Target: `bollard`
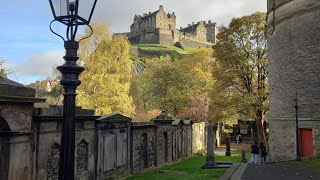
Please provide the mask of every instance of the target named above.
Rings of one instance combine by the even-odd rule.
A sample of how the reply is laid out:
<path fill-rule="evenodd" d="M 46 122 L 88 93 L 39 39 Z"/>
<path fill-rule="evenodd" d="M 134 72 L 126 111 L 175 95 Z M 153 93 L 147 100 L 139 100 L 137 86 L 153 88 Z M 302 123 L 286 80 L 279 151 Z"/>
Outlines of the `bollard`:
<path fill-rule="evenodd" d="M 246 154 L 244 149 L 242 149 L 242 158 L 241 162 L 246 163 L 247 163 Z"/>
<path fill-rule="evenodd" d="M 226 151 L 225 155 L 227 156 L 231 156 L 230 142 L 230 138 L 228 135 L 226 138 Z"/>

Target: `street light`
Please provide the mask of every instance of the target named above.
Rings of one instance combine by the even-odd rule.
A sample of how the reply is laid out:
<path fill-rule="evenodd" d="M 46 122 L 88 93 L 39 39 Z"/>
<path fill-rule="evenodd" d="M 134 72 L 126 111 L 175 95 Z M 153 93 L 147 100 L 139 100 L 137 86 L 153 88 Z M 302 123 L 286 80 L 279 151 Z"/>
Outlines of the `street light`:
<path fill-rule="evenodd" d="M 57 68 L 61 72 L 62 76 L 60 83 L 64 89 L 63 117 L 60 154 L 59 169 L 59 180 L 74 180 L 75 144 L 75 105 L 76 89 L 81 83 L 79 76 L 84 69 L 83 67 L 78 66 L 76 62 L 79 58 L 77 55 L 77 51 L 79 47 L 79 42 L 84 39 L 80 39 L 78 43 L 75 39 L 79 25 L 86 25 L 90 28 L 92 34 L 92 29 L 89 24 L 96 4 L 97 0 L 49 0 L 54 19 L 50 24 L 50 30 L 56 35 L 63 39 L 66 52 L 66 54 L 63 58 L 65 59 L 65 63 Z M 67 26 L 66 31 L 66 39 L 62 36 L 52 30 L 52 23 L 57 21 Z"/>

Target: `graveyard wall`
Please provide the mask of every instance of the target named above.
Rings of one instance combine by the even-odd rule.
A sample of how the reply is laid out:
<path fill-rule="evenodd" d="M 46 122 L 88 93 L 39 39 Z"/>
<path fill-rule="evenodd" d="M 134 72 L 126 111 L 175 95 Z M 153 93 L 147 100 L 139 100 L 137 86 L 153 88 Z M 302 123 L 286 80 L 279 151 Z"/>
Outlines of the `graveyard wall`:
<path fill-rule="evenodd" d="M 35 162 L 36 166 L 35 179 L 41 180 L 48 179 L 58 179 L 59 163 L 60 145 L 62 122 L 62 116 L 39 116 L 34 118 L 35 122 L 36 133 L 35 140 Z M 81 180 L 95 179 L 95 173 L 96 165 L 95 161 L 96 157 L 97 145 L 96 140 L 97 140 L 95 128 L 95 121 L 96 117 L 79 117 L 78 115 L 76 124 L 75 153 L 75 169 L 76 179 Z"/>
<path fill-rule="evenodd" d="M 300 129 L 304 128 L 312 130 L 313 135 L 312 139 L 314 156 L 319 156 L 320 142 L 319 138 L 320 122 L 320 73 L 320 53 L 319 49 L 320 35 L 320 1 L 316 0 L 268 0 L 268 12 L 267 27 L 268 49 L 269 71 L 270 99 L 270 116 L 269 120 L 270 126 L 269 144 L 270 152 L 270 157 L 272 161 L 287 160 L 293 160 L 296 156 L 296 142 L 295 119 L 295 99 L 298 99 L 298 116 Z"/>
<path fill-rule="evenodd" d="M 117 179 L 150 168 L 178 161 L 185 157 L 192 156 L 193 152 L 193 125 L 191 120 L 185 121 L 179 119 L 175 125 L 172 120 L 153 120 L 147 123 L 132 123 L 130 118 L 117 114 L 113 114 L 100 117 L 94 116 L 91 111 L 86 112 L 76 116 L 76 143 L 75 166 L 75 179 L 80 180 L 108 179 L 109 178 Z M 36 110 L 33 119 L 33 125 L 35 132 L 33 141 L 34 147 L 33 157 L 32 161 L 34 165 L 28 174 L 38 180 L 57 179 L 59 170 L 60 141 L 61 135 L 62 121 L 61 110 L 52 108 L 52 110 Z"/>
<path fill-rule="evenodd" d="M 5 102 L 1 102 L 0 105 L 0 157 L 0 163 L 1 167 L 0 172 L 0 179 L 21 179 L 30 180 L 32 179 L 33 163 L 34 156 L 33 155 L 33 144 L 32 139 L 33 135 L 32 126 L 32 115 L 33 105 L 30 103 Z M 12 89 L 0 87 L 0 91 L 12 91 Z"/>
<path fill-rule="evenodd" d="M 132 163 L 131 167 L 133 173 L 138 171 L 152 167 L 154 167 L 156 163 L 156 146 L 155 142 L 156 140 L 156 136 L 155 132 L 156 126 L 153 124 L 136 124 L 132 126 L 131 139 L 132 137 L 132 148 L 131 155 Z"/>
<path fill-rule="evenodd" d="M 175 128 L 172 124 L 172 121 L 170 120 L 160 120 L 160 123 L 159 121 L 155 121 L 155 124 L 157 124 L 156 132 L 157 134 L 157 166 L 162 165 L 166 163 L 170 163 L 174 161 L 173 154 L 175 150 L 174 145 L 175 144 L 174 137 Z"/>

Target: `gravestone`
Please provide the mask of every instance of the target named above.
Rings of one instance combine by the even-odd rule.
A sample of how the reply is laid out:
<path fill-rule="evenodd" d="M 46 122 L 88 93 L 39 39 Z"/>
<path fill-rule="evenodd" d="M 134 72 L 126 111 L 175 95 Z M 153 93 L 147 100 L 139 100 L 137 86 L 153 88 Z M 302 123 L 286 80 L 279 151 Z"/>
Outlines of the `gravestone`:
<path fill-rule="evenodd" d="M 207 154 L 206 161 L 205 165 L 202 166 L 203 169 L 208 169 L 223 168 L 227 168 L 231 167 L 233 163 L 215 162 L 214 151 L 214 145 L 213 130 L 213 126 L 211 122 L 210 122 L 207 129 L 208 129 L 207 136 Z"/>
<path fill-rule="evenodd" d="M 204 166 L 203 167 L 203 168 L 208 169 L 214 168 L 215 164 L 216 165 L 215 161 L 213 145 L 214 145 L 213 132 L 213 126 L 211 122 L 210 122 L 208 126 L 208 130 L 207 135 L 208 135 L 207 142 L 207 153 L 206 162 Z"/>

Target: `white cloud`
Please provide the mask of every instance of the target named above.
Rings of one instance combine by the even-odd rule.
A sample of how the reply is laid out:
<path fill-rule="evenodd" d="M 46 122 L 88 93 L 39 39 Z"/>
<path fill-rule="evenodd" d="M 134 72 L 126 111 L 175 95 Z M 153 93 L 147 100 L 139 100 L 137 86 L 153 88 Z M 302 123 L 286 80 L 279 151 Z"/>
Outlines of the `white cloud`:
<path fill-rule="evenodd" d="M 177 27 L 185 26 L 193 21 L 210 20 L 219 24 L 229 25 L 228 24 L 232 18 L 250 14 L 259 11 L 266 11 L 267 5 L 267 0 L 169 0 L 121 0 L 113 1 L 99 0 L 94 13 L 94 19 L 101 19 L 110 24 L 114 32 L 118 32 L 129 31 L 129 28 L 133 20 L 134 14 L 142 14 L 150 11 L 152 12 L 158 9 L 160 5 L 164 5 L 165 10 L 168 12 L 175 12 L 177 16 Z"/>
<path fill-rule="evenodd" d="M 53 69 L 59 65 L 62 65 L 64 61 L 63 59 L 64 53 L 62 52 L 44 52 L 46 53 L 33 54 L 29 59 L 28 57 L 27 61 L 21 64 L 12 64 L 9 60 L 6 65 L 8 67 L 9 71 L 9 78 L 16 80 L 22 83 L 33 82 L 31 81 L 45 79 L 51 75 L 52 75 L 53 71 Z"/>

